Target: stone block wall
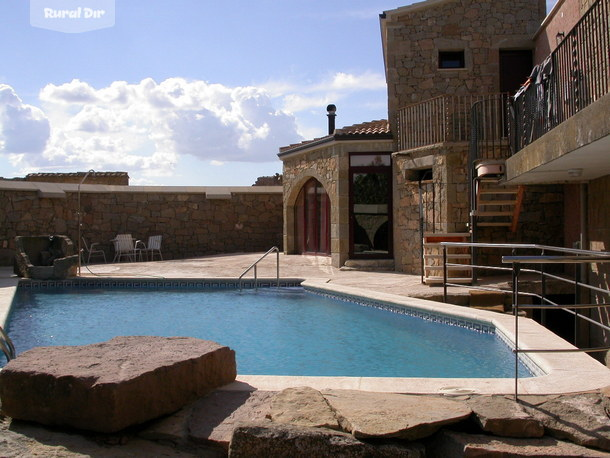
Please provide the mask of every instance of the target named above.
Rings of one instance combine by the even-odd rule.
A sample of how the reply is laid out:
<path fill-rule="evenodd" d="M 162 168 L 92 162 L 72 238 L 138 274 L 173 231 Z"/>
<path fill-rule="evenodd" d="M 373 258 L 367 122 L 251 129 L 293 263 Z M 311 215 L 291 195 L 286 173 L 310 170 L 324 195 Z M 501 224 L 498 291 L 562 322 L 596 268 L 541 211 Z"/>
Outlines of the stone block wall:
<path fill-rule="evenodd" d="M 394 155 L 394 239 L 395 263 L 397 270 L 412 273 L 420 273 L 421 255 L 421 239 L 419 202 L 420 198 L 419 181 L 417 172 L 424 169 L 432 169 L 432 179 L 422 184 L 423 232 L 466 232 L 469 215 L 469 196 L 466 164 L 468 144 L 464 143 L 447 143 L 412 150 Z"/>
<path fill-rule="evenodd" d="M 111 259 L 114 252 L 111 240 L 119 233 L 130 233 L 134 238 L 146 241 L 149 235 L 163 235 L 162 250 L 164 258 L 171 259 L 223 253 L 265 251 L 273 246 L 282 247 L 282 187 L 274 187 L 196 188 L 158 188 L 115 186 L 110 192 L 106 186 L 83 185 L 81 195 L 82 235 L 90 242 L 98 242 Z M 10 182 L 4 182 L 0 188 L 0 263 L 11 263 L 15 235 L 66 234 L 77 244 L 78 234 L 78 196 L 72 185 L 66 185 L 64 197 L 40 197 L 35 185 L 11 187 Z"/>
<path fill-rule="evenodd" d="M 309 179 L 314 178 L 319 181 L 328 195 L 331 207 L 330 216 L 331 232 L 330 236 L 331 256 L 335 253 L 336 263 L 340 262 L 338 253 L 342 250 L 343 239 L 340 221 L 342 221 L 340 205 L 345 199 L 340 199 L 340 195 L 348 196 L 344 183 L 341 187 L 340 173 L 345 167 L 345 155 L 341 156 L 336 152 L 333 144 L 298 155 L 283 159 L 284 219 L 283 231 L 284 237 L 284 249 L 287 254 L 295 254 L 299 251 L 296 233 L 295 206 L 298 195 L 303 186 Z"/>
<path fill-rule="evenodd" d="M 463 143 L 447 143 L 395 154 L 394 195 L 394 248 L 396 270 L 414 274 L 421 274 L 421 240 L 419 200 L 419 185 L 416 170 L 432 169 L 433 177 L 422 186 L 422 197 L 424 212 L 424 232 L 468 232 L 470 205 L 466 163 L 468 145 Z M 507 227 L 487 227 L 478 229 L 478 242 L 501 243 L 536 243 L 563 247 L 563 187 L 559 185 L 538 185 L 526 187 L 517 233 L 512 233 Z M 499 265 L 501 255 L 497 251 L 481 250 L 479 254 L 479 261 Z"/>
<path fill-rule="evenodd" d="M 447 0 L 445 1 L 423 2 L 389 11 L 381 18 L 382 36 L 385 58 L 389 116 L 393 131 L 397 132 L 395 124 L 397 110 L 405 106 L 442 95 L 490 94 L 499 91 L 499 49 L 533 49 L 532 39 L 545 15 L 546 6 L 544 0 L 518 0 L 507 2 L 492 0 Z M 439 69 L 438 63 L 439 51 L 459 51 L 464 51 L 465 68 Z"/>

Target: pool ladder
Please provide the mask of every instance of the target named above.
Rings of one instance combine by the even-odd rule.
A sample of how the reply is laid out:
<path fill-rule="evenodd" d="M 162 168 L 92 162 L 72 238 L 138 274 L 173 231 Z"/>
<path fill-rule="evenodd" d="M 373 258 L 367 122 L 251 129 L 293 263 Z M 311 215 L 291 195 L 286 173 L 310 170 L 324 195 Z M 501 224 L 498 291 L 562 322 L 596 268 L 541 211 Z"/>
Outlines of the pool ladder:
<path fill-rule="evenodd" d="M 13 360 L 16 356 L 15 348 L 10 338 L 0 325 L 0 349 L 6 357 L 7 361 Z"/>
<path fill-rule="evenodd" d="M 241 293 L 242 287 L 243 278 L 250 270 L 254 269 L 254 282 L 255 290 L 257 287 L 257 264 L 261 261 L 272 252 L 276 252 L 276 275 L 277 287 L 281 286 L 280 285 L 279 274 L 279 248 L 276 246 L 274 246 L 265 253 L 262 256 L 246 269 L 243 272 L 239 277 L 239 289 Z"/>

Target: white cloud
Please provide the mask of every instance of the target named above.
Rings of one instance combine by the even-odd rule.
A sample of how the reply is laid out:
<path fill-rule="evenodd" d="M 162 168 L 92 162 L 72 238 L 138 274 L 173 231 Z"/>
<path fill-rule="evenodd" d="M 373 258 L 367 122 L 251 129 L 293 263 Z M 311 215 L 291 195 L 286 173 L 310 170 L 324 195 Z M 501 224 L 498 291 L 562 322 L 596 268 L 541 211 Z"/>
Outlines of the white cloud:
<path fill-rule="evenodd" d="M 385 89 L 386 86 L 385 77 L 379 74 L 370 72 L 366 72 L 360 75 L 355 75 L 341 72 L 334 74 L 330 87 L 336 90 L 374 90 Z"/>
<path fill-rule="evenodd" d="M 7 154 L 11 162 L 23 171 L 65 170 L 120 170 L 143 182 L 174 173 L 185 156 L 191 156 L 209 165 L 219 166 L 234 162 L 259 163 L 277 161 L 278 148 L 302 140 L 301 133 L 309 133 L 306 119 L 314 113 L 317 119 L 328 103 L 336 103 L 364 91 L 372 94 L 385 88 L 384 76 L 369 72 L 358 74 L 339 72 L 325 76 L 324 80 L 303 84 L 289 81 L 268 83 L 262 86 L 232 87 L 195 80 L 170 78 L 158 83 L 149 77 L 135 84 L 117 80 L 106 87 L 96 88 L 84 81 L 74 80 L 60 85 L 48 84 L 39 92 L 40 108 L 23 103 L 10 86 L 0 85 L 0 152 Z"/>
<path fill-rule="evenodd" d="M 360 74 L 338 72 L 328 75 L 321 81 L 308 84 L 297 84 L 284 81 L 276 81 L 268 82 L 264 87 L 273 97 L 281 99 L 282 107 L 284 111 L 295 114 L 301 112 L 314 109 L 318 111 L 323 110 L 330 103 L 336 103 L 357 93 L 377 91 L 385 91 L 386 86 L 385 77 L 378 73 L 367 71 Z"/>
<path fill-rule="evenodd" d="M 293 116 L 274 107 L 265 89 L 253 87 L 241 87 L 233 88 L 217 84 L 173 78 L 157 83 L 149 78 L 135 84 L 119 81 L 100 89 L 93 88 L 88 83 L 76 80 L 60 85 L 48 84 L 39 93 L 42 109 L 23 104 L 9 85 L 0 86 L 0 113 L 1 151 L 8 153 L 23 170 L 54 168 L 64 165 L 68 168 L 135 171 L 149 177 L 168 175 L 183 155 L 190 155 L 205 161 L 213 161 L 217 164 L 233 161 L 262 162 L 276 160 L 277 148 L 298 138 L 296 123 Z"/>
<path fill-rule="evenodd" d="M 8 155 L 15 164 L 21 161 L 27 156 L 34 156 L 43 152 L 49 138 L 50 132 L 49 122 L 45 115 L 39 108 L 23 103 L 11 87 L 0 83 L 0 152 Z"/>

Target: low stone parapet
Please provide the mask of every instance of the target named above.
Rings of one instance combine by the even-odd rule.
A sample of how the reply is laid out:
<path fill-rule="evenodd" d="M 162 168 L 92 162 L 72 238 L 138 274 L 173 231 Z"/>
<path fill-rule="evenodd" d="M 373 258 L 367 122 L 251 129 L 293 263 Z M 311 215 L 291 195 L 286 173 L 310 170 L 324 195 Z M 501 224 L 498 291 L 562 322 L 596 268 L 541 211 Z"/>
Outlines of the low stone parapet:
<path fill-rule="evenodd" d="M 67 426 L 99 432 L 110 433 L 174 412 L 191 402 L 219 387 L 235 380 L 236 374 L 235 352 L 229 348 L 210 341 L 184 337 L 131 336 L 114 338 L 106 342 L 84 346 L 38 347 L 23 353 L 8 363 L 0 373 L 0 394 L 3 414 L 17 419 L 33 421 L 48 425 Z"/>

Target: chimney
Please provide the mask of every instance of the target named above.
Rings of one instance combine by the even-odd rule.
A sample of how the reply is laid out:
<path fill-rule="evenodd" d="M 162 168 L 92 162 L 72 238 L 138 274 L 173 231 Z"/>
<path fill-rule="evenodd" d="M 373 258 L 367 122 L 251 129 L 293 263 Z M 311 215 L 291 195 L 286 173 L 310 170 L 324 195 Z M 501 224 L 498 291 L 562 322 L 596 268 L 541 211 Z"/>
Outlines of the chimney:
<path fill-rule="evenodd" d="M 327 106 L 328 126 L 328 134 L 330 135 L 334 134 L 335 128 L 336 107 L 334 104 L 330 104 Z"/>

